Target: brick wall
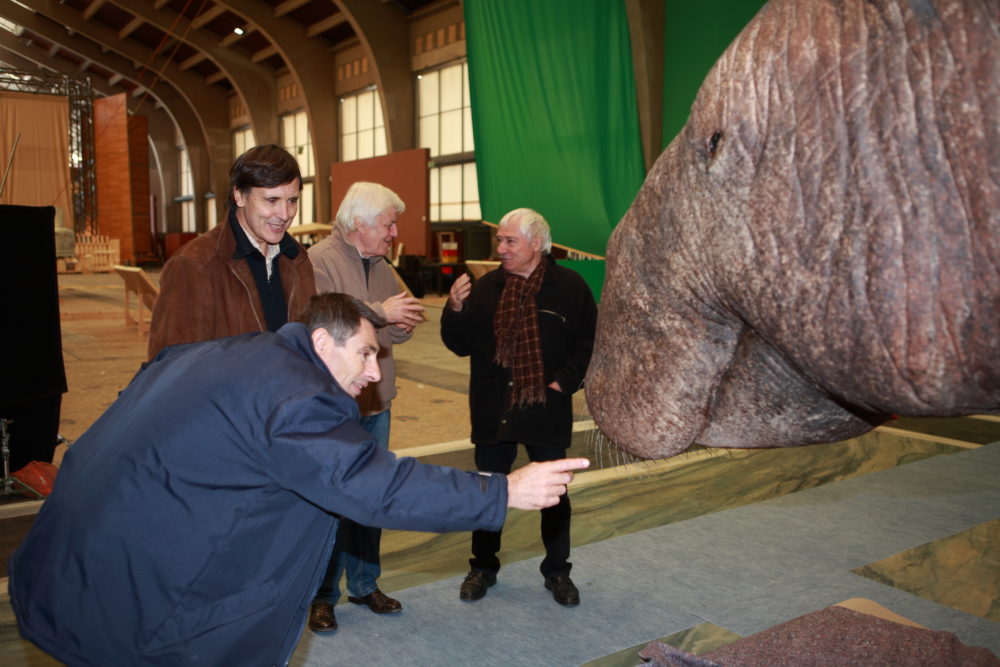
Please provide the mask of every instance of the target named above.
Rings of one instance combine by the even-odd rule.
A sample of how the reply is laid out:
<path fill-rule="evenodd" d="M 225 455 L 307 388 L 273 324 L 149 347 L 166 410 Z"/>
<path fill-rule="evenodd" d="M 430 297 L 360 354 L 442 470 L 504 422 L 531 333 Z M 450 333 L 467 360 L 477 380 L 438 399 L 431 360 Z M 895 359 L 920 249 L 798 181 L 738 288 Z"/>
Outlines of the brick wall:
<path fill-rule="evenodd" d="M 120 261 L 134 263 L 138 257 L 151 252 L 151 235 L 149 227 L 149 198 L 150 194 L 148 160 L 147 119 L 143 116 L 129 116 L 127 112 L 126 95 L 122 94 L 94 99 L 95 166 L 96 170 L 97 212 L 96 228 L 93 232 L 110 236 L 120 241 Z"/>
<path fill-rule="evenodd" d="M 121 240 L 122 260 L 131 256 L 132 203 L 131 198 L 128 141 L 128 117 L 125 93 L 117 95 L 95 99 L 93 108 L 94 116 L 94 134 L 97 204 L 97 216 L 95 232 Z"/>
<path fill-rule="evenodd" d="M 128 121 L 128 137 L 130 178 L 132 209 L 132 240 L 132 257 L 137 259 L 152 252 L 150 221 L 150 200 L 148 122 L 146 116 L 132 115 Z M 128 257 L 123 249 L 122 258 Z"/>

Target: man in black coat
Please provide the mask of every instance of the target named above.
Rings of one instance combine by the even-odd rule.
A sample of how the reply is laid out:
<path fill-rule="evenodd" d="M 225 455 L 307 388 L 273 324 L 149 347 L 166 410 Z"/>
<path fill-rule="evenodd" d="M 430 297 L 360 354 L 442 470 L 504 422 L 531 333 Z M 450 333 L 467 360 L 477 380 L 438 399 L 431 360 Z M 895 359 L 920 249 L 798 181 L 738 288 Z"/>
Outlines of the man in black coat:
<path fill-rule="evenodd" d="M 502 217 L 497 235 L 498 251 L 503 266 L 483 276 L 473 287 L 467 274 L 455 280 L 442 315 L 441 332 L 445 346 L 460 356 L 470 356 L 470 412 L 477 470 L 485 472 L 509 473 L 517 454 L 517 443 L 524 444 L 530 461 L 547 461 L 563 458 L 572 438 L 572 394 L 581 388 L 592 352 L 596 321 L 596 305 L 589 288 L 578 273 L 557 265 L 551 256 L 551 232 L 543 217 L 531 209 L 517 209 Z M 579 604 L 579 594 L 569 575 L 570 527 L 571 509 L 568 495 L 563 495 L 558 505 L 542 510 L 541 531 L 547 554 L 540 567 L 547 588 L 561 605 Z M 473 531 L 471 569 L 460 589 L 461 600 L 480 600 L 495 582 L 499 567 L 500 531 Z"/>

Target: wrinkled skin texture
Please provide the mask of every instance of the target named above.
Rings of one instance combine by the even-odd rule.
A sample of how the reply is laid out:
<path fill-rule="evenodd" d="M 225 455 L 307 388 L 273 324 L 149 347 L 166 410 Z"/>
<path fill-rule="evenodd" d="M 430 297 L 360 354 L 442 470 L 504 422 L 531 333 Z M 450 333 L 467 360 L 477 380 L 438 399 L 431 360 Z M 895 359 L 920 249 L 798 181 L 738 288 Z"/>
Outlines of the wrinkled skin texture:
<path fill-rule="evenodd" d="M 594 356 L 586 382 L 590 408 L 603 433 L 626 451 L 648 459 L 674 455 L 694 443 L 722 447 L 787 446 L 839 440 L 865 432 L 890 415 L 955 415 L 1000 409 L 1000 0 L 772 0 L 739 35 L 705 79 L 686 126 L 660 157 L 611 239 Z"/>

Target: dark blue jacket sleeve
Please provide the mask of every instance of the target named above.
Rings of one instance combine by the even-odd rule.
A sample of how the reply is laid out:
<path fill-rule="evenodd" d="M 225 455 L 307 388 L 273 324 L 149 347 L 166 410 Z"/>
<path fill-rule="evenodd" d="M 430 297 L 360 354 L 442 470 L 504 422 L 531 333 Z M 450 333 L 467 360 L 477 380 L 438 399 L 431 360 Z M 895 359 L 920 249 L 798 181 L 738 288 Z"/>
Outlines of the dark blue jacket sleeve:
<path fill-rule="evenodd" d="M 507 501 L 507 480 L 503 475 L 488 475 L 421 463 L 410 457 L 399 458 L 381 448 L 362 427 L 347 417 L 350 413 L 344 404 L 349 397 L 320 392 L 287 399 L 270 416 L 267 427 L 268 442 L 262 446 L 263 468 L 272 471 L 277 483 L 324 509 L 350 518 L 362 524 L 387 528 L 439 532 L 475 530 L 500 530 L 506 517 Z"/>

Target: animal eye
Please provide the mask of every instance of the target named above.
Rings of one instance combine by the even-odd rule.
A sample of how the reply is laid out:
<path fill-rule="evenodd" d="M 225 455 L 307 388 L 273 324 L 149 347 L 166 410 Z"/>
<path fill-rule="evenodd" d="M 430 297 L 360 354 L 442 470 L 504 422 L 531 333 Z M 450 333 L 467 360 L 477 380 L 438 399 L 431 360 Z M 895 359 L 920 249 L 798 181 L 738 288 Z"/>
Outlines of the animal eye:
<path fill-rule="evenodd" d="M 710 157 L 714 155 L 718 147 L 720 141 L 722 137 L 721 131 L 715 131 L 709 140 L 707 146 Z"/>

